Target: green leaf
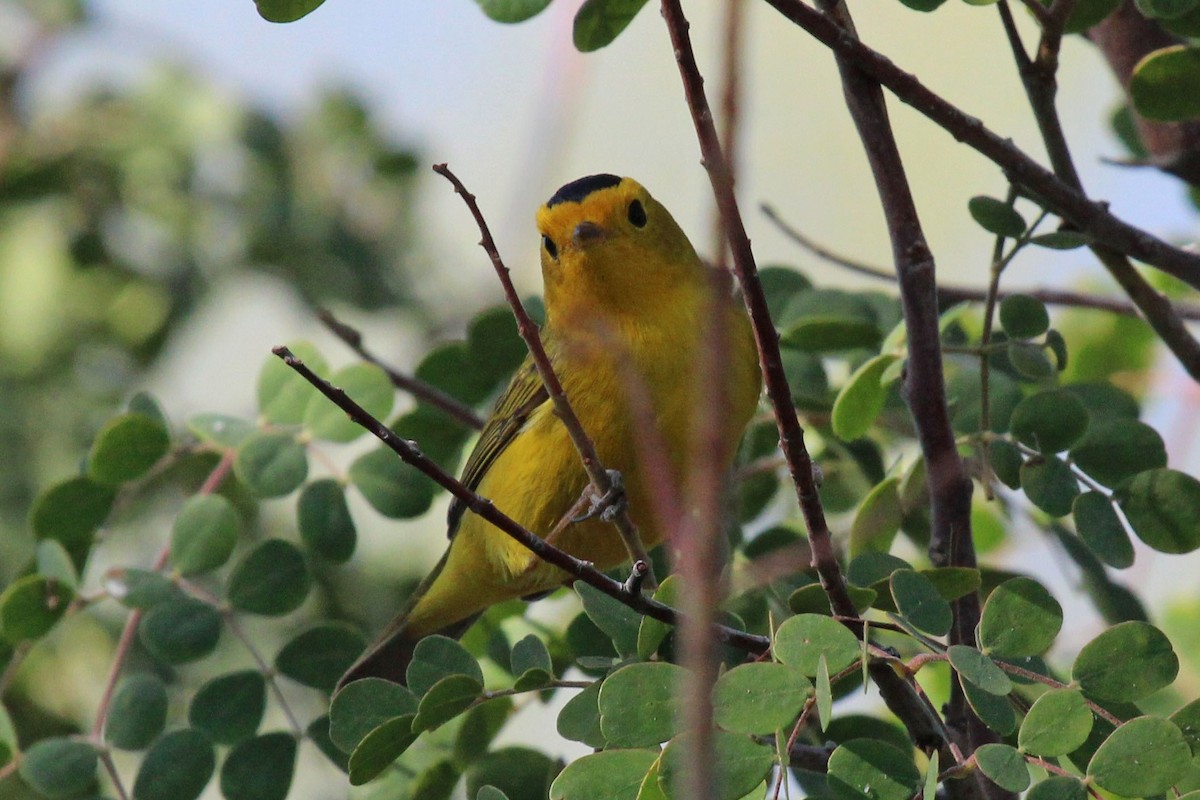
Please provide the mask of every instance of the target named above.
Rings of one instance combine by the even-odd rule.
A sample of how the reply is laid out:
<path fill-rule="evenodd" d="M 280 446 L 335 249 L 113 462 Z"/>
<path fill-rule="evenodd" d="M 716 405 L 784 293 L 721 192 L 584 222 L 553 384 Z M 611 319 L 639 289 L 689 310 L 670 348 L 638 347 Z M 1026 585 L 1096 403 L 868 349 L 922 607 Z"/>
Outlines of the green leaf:
<path fill-rule="evenodd" d="M 1003 736 L 1008 736 L 1018 728 L 1015 714 L 1007 696 L 996 695 L 984 691 L 970 682 L 962 679 L 960 674 L 959 683 L 972 710 L 990 729 Z"/>
<path fill-rule="evenodd" d="M 1200 116 L 1200 47 L 1185 45 L 1175 45 L 1156 50 L 1143 58 L 1135 67 L 1129 85 L 1129 91 L 1135 107 L 1139 114 L 1148 119 L 1159 121 L 1182 121 Z"/>
<path fill-rule="evenodd" d="M 351 785 L 356 786 L 364 784 L 380 774 L 415 742 L 420 734 L 412 731 L 413 714 L 406 714 L 388 720 L 370 731 L 354 749 L 349 760 L 349 775 Z"/>
<path fill-rule="evenodd" d="M 1060 230 L 1034 236 L 1030 238 L 1030 244 L 1054 250 L 1073 250 L 1090 244 L 1095 240 L 1091 236 L 1082 232 L 1069 230 Z"/>
<path fill-rule="evenodd" d="M 475 703 L 481 697 L 483 690 L 482 682 L 470 676 L 461 674 L 453 674 L 439 680 L 424 693 L 419 702 L 417 715 L 411 724 L 414 733 L 433 729 L 456 717 Z"/>
<path fill-rule="evenodd" d="M 948 602 L 944 600 L 930 581 L 922 575 L 912 570 L 905 569 L 894 572 L 890 577 L 891 593 L 899 612 L 908 622 L 921 631 L 938 636 L 948 633 L 953 622 L 953 616 Z"/>
<path fill-rule="evenodd" d="M 243 442 L 259 429 L 251 422 L 239 418 L 221 414 L 210 413 L 193 416 L 186 421 L 186 428 L 201 441 L 215 444 L 222 448 L 235 449 L 241 446 Z"/>
<path fill-rule="evenodd" d="M 476 405 L 484 401 L 493 392 L 495 380 L 484 371 L 476 369 L 470 348 L 463 342 L 454 342 L 442 346 L 426 354 L 414 373 L 416 377 L 442 390 L 469 405 Z"/>
<path fill-rule="evenodd" d="M 952 666 L 964 678 L 990 694 L 1003 696 L 1012 691 L 1012 683 L 1008 676 L 992 660 L 975 648 L 964 645 L 952 645 L 946 652 Z"/>
<path fill-rule="evenodd" d="M 830 726 L 832 709 L 832 693 L 831 678 L 827 660 L 823 651 L 818 658 L 817 673 L 814 679 L 815 685 L 814 689 L 816 706 L 818 713 L 818 720 L 821 730 L 825 730 Z"/>
<path fill-rule="evenodd" d="M 1168 720 L 1144 715 L 1124 723 L 1100 746 L 1088 765 L 1087 775 L 1096 785 L 1108 791 L 1129 797 L 1147 797 L 1165 792 L 1188 773 L 1191 751 L 1179 728 Z"/>
<path fill-rule="evenodd" d="M 220 613 L 213 607 L 203 602 L 189 598 L 181 598 L 158 604 L 149 609 L 142 618 L 139 627 L 139 639 L 149 652 L 163 662 L 174 665 L 193 661 L 209 654 L 216 646 L 221 632 L 222 620 Z"/>
<path fill-rule="evenodd" d="M 193 495 L 182 506 L 174 522 L 171 538 L 171 565 L 183 575 L 192 575 L 211 571 L 221 566 L 229 559 L 240 535 L 241 525 L 239 518 L 231 503 L 221 495 Z"/>
<path fill-rule="evenodd" d="M 1069 754 L 1085 743 L 1093 725 L 1093 716 L 1080 691 L 1070 688 L 1049 690 L 1037 699 L 1026 715 L 1021 725 L 1018 742 L 1023 751 L 1044 757 L 1055 757 Z"/>
<path fill-rule="evenodd" d="M 256 7 L 261 17 L 268 22 L 281 23 L 293 22 L 305 16 L 323 4 L 324 0 L 255 0 Z"/>
<path fill-rule="evenodd" d="M 831 673 L 838 672 L 851 664 L 859 657 L 860 643 L 856 636 L 840 623 L 826 616 L 814 614 L 801 614 L 785 620 L 777 629 L 773 646 L 774 655 L 781 662 L 797 669 L 804 675 L 811 677 L 816 676 L 820 655 L 825 654 Z"/>
<path fill-rule="evenodd" d="M 304 555 L 295 545 L 280 539 L 267 539 L 245 555 L 235 567 L 229 580 L 228 599 L 233 608 L 248 613 L 276 616 L 286 614 L 298 608 L 308 596 L 313 581 Z"/>
<path fill-rule="evenodd" d="M 20 777 L 41 795 L 52 800 L 77 796 L 95 783 L 98 755 L 94 747 L 86 742 L 63 738 L 48 738 L 35 743 L 25 751 L 19 769 Z"/>
<path fill-rule="evenodd" d="M 1026 796 L 1026 800 L 1087 800 L 1088 796 L 1087 788 L 1077 779 L 1069 776 L 1051 776 L 1036 784 Z"/>
<path fill-rule="evenodd" d="M 66 612 L 75 595 L 70 586 L 44 575 L 32 574 L 14 581 L 0 595 L 0 635 L 11 644 L 39 639 L 51 630 Z"/>
<path fill-rule="evenodd" d="M 78 589 L 79 575 L 70 555 L 59 541 L 51 539 L 41 540 L 36 546 L 34 564 L 35 572 L 74 591 Z"/>
<path fill-rule="evenodd" d="M 835 434 L 847 442 L 862 437 L 869 429 L 883 407 L 888 388 L 881 383 L 881 378 L 886 369 L 898 360 L 897 355 L 883 354 L 872 358 L 860 366 L 847 381 L 839 393 L 833 407 L 831 422 Z"/>
<path fill-rule="evenodd" d="M 183 729 L 166 733 L 156 741 L 143 760 L 134 784 L 133 795 L 134 800 L 196 800 L 205 789 L 215 769 L 216 761 L 212 745 L 201 732 L 190 729 Z"/>
<path fill-rule="evenodd" d="M 321 752 L 335 765 L 345 773 L 349 772 L 349 761 L 348 754 L 344 753 L 332 740 L 329 734 L 330 720 L 327 714 L 316 718 L 310 722 L 305 731 L 306 735 Z"/>
<path fill-rule="evenodd" d="M 1031 339 L 1042 335 L 1048 330 L 1050 322 L 1048 313 L 1044 304 L 1036 298 L 1021 293 L 1004 297 L 999 306 L 999 318 L 1002 328 L 1009 337 L 1015 339 Z"/>
<path fill-rule="evenodd" d="M 303 484 L 308 472 L 307 450 L 292 434 L 285 432 L 263 432 L 247 439 L 237 453 L 234 469 L 239 479 L 259 498 L 272 498 L 286 496 Z"/>
<path fill-rule="evenodd" d="M 1008 342 L 1005 352 L 1010 363 L 1017 372 L 1026 379 L 1037 381 L 1044 381 L 1055 374 L 1056 368 L 1049 358 L 1046 348 L 1041 345 L 1020 340 L 1013 340 Z"/>
<path fill-rule="evenodd" d="M 902 4 L 914 10 L 924 12 L 930 12 L 943 5 L 946 0 L 899 0 Z"/>
<path fill-rule="evenodd" d="M 387 448 L 379 448 L 362 455 L 352 463 L 348 475 L 350 481 L 377 512 L 390 519 L 408 519 L 420 516 L 430 509 L 434 495 L 434 486 L 431 480 L 413 467 L 403 462 L 394 452 Z"/>
<path fill-rule="evenodd" d="M 351 682 L 334 696 L 330 709 L 330 737 L 337 746 L 348 753 L 355 750 L 368 734 L 380 726 L 396 718 L 407 716 L 411 729 L 411 721 L 418 708 L 417 698 L 407 687 L 378 678 L 367 678 Z"/>
<path fill-rule="evenodd" d="M 920 570 L 919 574 L 925 577 L 934 587 L 942 598 L 947 601 L 953 601 L 977 590 L 980 586 L 982 581 L 980 572 L 977 568 L 954 567 L 939 567 Z"/>
<path fill-rule="evenodd" d="M 1135 534 L 1145 543 L 1156 550 L 1167 553 L 1187 553 L 1200 548 L 1200 482 L 1190 475 L 1171 469 L 1156 469 L 1138 474 L 1114 493 L 1115 498 Z"/>
<path fill-rule="evenodd" d="M 1140 472 L 1166 467 L 1167 455 L 1164 443 L 1157 431 L 1142 422 L 1116 417 L 1092 421 L 1085 435 L 1070 450 L 1070 458 L 1090 476 L 1107 486 L 1113 487 Z"/>
<path fill-rule="evenodd" d="M 632 664 L 615 671 L 602 683 L 598 698 L 601 732 L 610 745 L 617 747 L 633 747 L 654 746 L 671 738 L 675 731 L 675 696 L 685 673 L 681 666 L 663 662 L 645 662 Z"/>
<path fill-rule="evenodd" d="M 168 451 L 170 446 L 169 434 L 159 421 L 140 413 L 129 413 L 111 419 L 99 432 L 88 455 L 87 468 L 88 477 L 100 484 L 114 486 L 143 477 Z"/>
<path fill-rule="evenodd" d="M 395 389 L 385 371 L 374 364 L 360 363 L 351 365 L 337 371 L 329 378 L 329 382 L 342 390 L 372 416 L 378 419 L 384 418 L 391 412 L 395 397 Z M 306 407 L 303 424 L 314 438 L 336 442 L 351 442 L 368 431 L 349 418 L 343 410 L 323 395 L 318 393 L 311 396 Z"/>
<path fill-rule="evenodd" d="M 1071 513 L 1074 501 L 1080 492 L 1077 480 L 1069 465 L 1057 456 L 1045 456 L 1030 459 L 1023 464 L 1020 471 L 1021 487 L 1031 502 L 1044 512 L 1054 517 L 1061 517 Z"/>
<path fill-rule="evenodd" d="M 457 763 L 470 763 L 476 760 L 480 754 L 488 751 L 489 746 L 505 726 L 514 713 L 515 707 L 512 698 L 503 697 L 491 700 L 476 706 L 466 713 L 454 739 L 453 757 Z"/>
<path fill-rule="evenodd" d="M 1072 666 L 1072 676 L 1086 694 L 1097 699 L 1136 702 L 1172 683 L 1178 673 L 1179 661 L 1168 638 L 1157 628 L 1142 621 L 1128 621 L 1114 626 L 1103 632 L 1083 647 Z"/>
<path fill-rule="evenodd" d="M 510 659 L 510 672 L 518 678 L 514 686 L 519 690 L 534 688 L 547 685 L 555 677 L 550 654 L 542 640 L 535 635 L 529 634 L 514 645 Z"/>
<path fill-rule="evenodd" d="M 473 762 L 466 772 L 466 797 L 476 797 L 486 784 L 498 789 L 511 800 L 546 800 L 549 794 L 551 783 L 561 768 L 561 763 L 542 752 L 528 747 L 508 746 L 485 754 Z"/>
<path fill-rule="evenodd" d="M 115 489 L 96 483 L 85 477 L 75 477 L 55 484 L 44 491 L 35 499 L 30 514 L 30 526 L 38 539 L 52 539 L 61 543 L 71 556 L 77 569 L 81 569 L 90 550 L 94 533 L 107 519 L 116 495 Z"/>
<path fill-rule="evenodd" d="M 711 797 L 715 800 L 739 800 L 755 789 L 762 781 L 775 762 L 775 751 L 745 736 L 722 731 L 714 731 L 712 760 L 715 776 Z M 663 754 L 660 769 L 659 784 L 668 797 L 681 798 L 683 776 L 689 768 L 689 734 L 685 733 L 671 740 Z"/>
<path fill-rule="evenodd" d="M 432 460 L 446 468 L 452 470 L 469 435 L 469 429 L 439 409 L 422 404 L 397 418 L 390 426 L 398 436 L 416 441 L 421 451 Z M 398 456 L 387 450 L 391 459 L 398 461 Z M 421 475 L 421 480 L 430 483 L 429 479 Z M 414 472 L 416 468 L 407 468 Z"/>
<path fill-rule="evenodd" d="M 855 739 L 839 745 L 830 756 L 828 767 L 828 783 L 836 798 L 847 799 L 870 798 L 874 800 L 909 800 L 921 784 L 921 777 L 910 755 L 884 742 L 873 739 Z"/>
<path fill-rule="evenodd" d="M 795 295 L 812 288 L 812 283 L 804 274 L 789 266 L 769 265 L 759 268 L 758 275 L 768 306 L 772 320 L 778 323 L 785 308 Z"/>
<path fill-rule="evenodd" d="M 640 621 L 637 642 L 637 654 L 640 660 L 649 660 L 657 650 L 672 628 L 668 624 L 645 615 Z M 678 574 L 672 574 L 665 578 L 654 593 L 653 598 L 659 602 L 673 607 L 681 595 L 682 582 Z"/>
<path fill-rule="evenodd" d="M 1061 606 L 1041 584 L 1029 578 L 1019 577 L 1004 582 L 994 589 L 984 605 L 978 631 L 979 642 L 984 653 L 994 657 L 1009 658 L 1038 655 L 1046 651 L 1054 641 L 1062 625 L 1063 615 Z"/>
<path fill-rule="evenodd" d="M 511 800 L 504 792 L 491 785 L 483 785 L 476 795 L 475 800 Z"/>
<path fill-rule="evenodd" d="M 105 740 L 115 748 L 134 751 L 145 749 L 164 729 L 168 707 L 168 700 L 165 686 L 157 676 L 149 673 L 136 673 L 123 678 L 114 692 L 104 730 Z"/>
<path fill-rule="evenodd" d="M 600 718 L 598 700 L 601 682 L 597 680 L 570 699 L 563 707 L 557 718 L 557 731 L 563 738 L 583 743 L 595 749 L 606 747 L 607 743 L 600 726 Z"/>
<path fill-rule="evenodd" d="M 829 602 L 829 598 L 824 589 L 818 582 L 799 587 L 788 596 L 788 607 L 795 614 L 819 614 L 827 616 L 832 614 Z M 860 613 L 873 606 L 878 598 L 878 593 L 872 589 L 866 589 L 855 586 L 846 586 L 847 594 L 854 606 Z"/>
<path fill-rule="evenodd" d="M 1064 27 L 1064 33 L 1081 33 L 1098 24 L 1121 5 L 1122 0 L 1080 0 L 1073 9 Z"/>
<path fill-rule="evenodd" d="M 198 689 L 189 707 L 188 716 L 189 724 L 202 732 L 215 743 L 233 745 L 254 735 L 262 720 L 266 703 L 266 684 L 264 676 L 256 670 L 243 670 L 218 676 L 207 681 Z"/>
<path fill-rule="evenodd" d="M 1088 427 L 1088 414 L 1082 402 L 1072 393 L 1060 388 L 1039 392 L 1025 399 L 1014 409 L 1010 423 L 1013 435 L 1021 442 L 1046 454 L 1057 453 L 1069 448 L 1083 436 Z"/>
<path fill-rule="evenodd" d="M 146 570 L 114 568 L 104 575 L 103 586 L 112 598 L 129 608 L 146 609 L 165 601 L 179 598 L 183 596 L 178 587 L 162 573 Z"/>
<path fill-rule="evenodd" d="M 1089 491 L 1076 498 L 1073 507 L 1073 516 L 1076 530 L 1084 543 L 1101 561 L 1110 566 L 1121 569 L 1131 566 L 1134 561 L 1134 551 L 1127 532 L 1108 497 L 1101 492 Z"/>
<path fill-rule="evenodd" d="M 623 655 L 630 655 L 637 652 L 641 615 L 627 606 L 588 584 L 578 581 L 575 585 L 575 590 L 582 600 L 585 613 L 599 629 L 611 639 L 618 652 Z"/>
<path fill-rule="evenodd" d="M 307 380 L 277 357 L 272 355 L 266 359 L 259 375 L 257 391 L 258 405 L 263 418 L 268 422 L 280 425 L 298 425 L 303 422 L 305 411 L 311 398 L 322 396 Z M 312 344 L 305 342 L 289 344 L 289 350 L 315 373 L 321 375 L 328 371 L 328 364 Z M 281 3 L 309 3 L 313 0 L 277 0 Z"/>
<path fill-rule="evenodd" d="M 364 650 L 368 643 L 354 628 L 344 623 L 326 623 L 314 626 L 295 636 L 282 647 L 275 658 L 275 666 L 278 672 L 302 684 L 331 694 L 339 679 Z"/>
<path fill-rule="evenodd" d="M 735 733 L 756 734 L 771 734 L 796 720 L 813 686 L 798 670 L 779 663 L 761 662 L 740 665 L 721 675 L 714 687 L 714 721 L 724 729 Z"/>
<path fill-rule="evenodd" d="M 1200 699 L 1196 699 L 1177 710 L 1170 715 L 1170 720 L 1179 727 L 1193 752 L 1194 757 L 1200 756 Z"/>
<path fill-rule="evenodd" d="M 342 486 L 335 479 L 324 479 L 308 483 L 301 492 L 298 503 L 298 525 L 301 538 L 311 551 L 319 557 L 334 564 L 342 564 L 349 560 L 355 550 L 357 539 L 356 527 L 350 513 Z"/>
<path fill-rule="evenodd" d="M 868 551 L 888 552 L 901 525 L 904 514 L 899 493 L 900 477 L 892 476 L 877 484 L 867 495 L 856 510 L 849 533 L 849 554 L 852 559 Z"/>
<path fill-rule="evenodd" d="M 475 0 L 475 4 L 490 18 L 499 23 L 519 23 L 540 13 L 546 6 L 550 5 L 550 0 Z"/>
<path fill-rule="evenodd" d="M 285 800 L 292 784 L 296 761 L 297 741 L 294 735 L 285 731 L 266 734 L 242 741 L 229 752 L 222 766 L 219 781 L 222 794 L 228 800 Z"/>
<path fill-rule="evenodd" d="M 970 199 L 968 203 L 968 210 L 974 220 L 987 231 L 996 235 L 1011 238 L 1019 237 L 1026 229 L 1027 225 L 1023 218 L 1010 204 L 996 198 L 980 195 Z"/>
<path fill-rule="evenodd" d="M 497 383 L 508 378 L 527 356 L 527 347 L 520 337 L 514 315 L 509 305 L 502 305 L 485 310 L 472 319 L 468 328 L 467 341 L 471 358 L 477 370 L 481 370 L 492 380 Z M 523 0 L 526 4 L 539 3 L 546 6 L 549 0 Z"/>
<path fill-rule="evenodd" d="M 406 673 L 406 684 L 417 697 L 422 695 L 443 678 L 449 675 L 465 675 L 480 685 L 484 683 L 482 671 L 478 662 L 457 640 L 441 635 L 433 635 L 422 638 L 417 644 Z"/>
<path fill-rule="evenodd" d="M 569 763 L 553 782 L 549 795 L 552 800 L 637 800 L 643 778 L 660 757 L 657 749 L 614 749 L 583 756 Z"/>
<path fill-rule="evenodd" d="M 903 559 L 889 553 L 868 552 L 854 558 L 850 563 L 847 569 L 847 578 L 853 584 L 866 587 L 889 579 L 894 572 L 901 569 L 911 569 L 911 565 Z"/>
<path fill-rule="evenodd" d="M 980 745 L 976 752 L 976 762 L 982 772 L 998 786 L 1012 792 L 1022 792 L 1030 785 L 1030 777 L 1028 767 L 1021 753 L 1011 746 L 997 743 Z"/>
<path fill-rule="evenodd" d="M 576 48 L 582 52 L 593 52 L 610 44 L 628 25 L 645 4 L 647 0 L 586 0 L 577 13 L 574 21 L 573 32 L 573 40 Z"/>

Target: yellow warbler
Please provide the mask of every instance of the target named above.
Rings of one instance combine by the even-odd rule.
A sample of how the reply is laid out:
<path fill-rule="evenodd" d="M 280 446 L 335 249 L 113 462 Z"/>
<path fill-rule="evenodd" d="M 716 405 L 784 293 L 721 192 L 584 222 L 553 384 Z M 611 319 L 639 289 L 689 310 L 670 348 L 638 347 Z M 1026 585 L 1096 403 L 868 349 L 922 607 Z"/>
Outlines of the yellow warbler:
<path fill-rule="evenodd" d="M 537 213 L 547 321 L 540 335 L 574 411 L 595 443 L 602 464 L 621 473 L 629 512 L 648 548 L 662 540 L 662 526 L 652 513 L 654 485 L 639 460 L 636 437 L 640 436 L 627 399 L 630 380 L 638 380 L 667 451 L 668 479 L 678 492 L 686 477 L 688 454 L 693 445 L 692 422 L 714 383 L 723 384 L 729 405 L 721 417 L 722 463 L 729 462 L 758 401 L 760 382 L 751 328 L 741 305 L 726 291 L 714 298 L 717 282 L 668 211 L 633 179 L 600 173 L 564 185 Z M 458 637 L 491 604 L 550 591 L 569 577 L 454 501 L 449 510 L 450 545 L 445 555 L 412 595 L 405 608 L 342 679 L 342 684 L 363 677 L 380 677 L 402 683 L 417 640 L 434 633 Z M 544 537 L 568 514 L 588 484 L 588 477 L 530 358 L 525 360 L 500 398 L 463 470 L 462 481 L 532 532 Z M 552 540 L 558 547 L 605 570 L 628 559 L 615 526 L 598 518 L 566 523 Z M 702 354 L 709 324 L 725 327 L 727 357 L 717 374 L 698 374 L 707 361 Z"/>

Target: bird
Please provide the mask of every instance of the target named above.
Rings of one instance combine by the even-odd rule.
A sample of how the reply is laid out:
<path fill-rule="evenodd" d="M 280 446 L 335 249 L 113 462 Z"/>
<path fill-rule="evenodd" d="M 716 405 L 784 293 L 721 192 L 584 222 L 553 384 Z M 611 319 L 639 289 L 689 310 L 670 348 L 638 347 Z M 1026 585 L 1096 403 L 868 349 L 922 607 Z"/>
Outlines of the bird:
<path fill-rule="evenodd" d="M 697 409 L 713 396 L 712 385 L 721 384 L 727 407 L 718 415 L 719 464 L 730 465 L 742 435 L 757 406 L 761 386 L 755 342 L 746 312 L 732 291 L 728 274 L 704 263 L 668 210 L 635 180 L 606 173 L 585 176 L 560 187 L 536 213 L 546 316 L 539 335 L 572 408 L 595 445 L 602 465 L 619 474 L 626 507 L 647 549 L 663 540 L 665 521 L 656 518 L 653 497 L 660 474 L 649 475 L 637 452 L 639 432 L 631 404 L 630 380 L 641 383 L 643 403 L 665 449 L 666 478 L 678 493 L 686 479 Z M 553 544 L 600 569 L 612 569 L 629 559 L 616 527 L 601 517 L 567 518 L 590 483 L 584 466 L 530 358 L 525 359 L 499 397 L 461 473 L 461 482 L 543 539 L 553 530 Z M 538 557 L 455 499 L 448 511 L 449 546 L 439 562 L 415 590 L 399 614 L 342 677 L 338 689 L 357 679 L 375 677 L 402 684 L 418 640 L 435 633 L 458 639 L 487 608 L 502 601 L 544 595 L 569 582 L 569 575 Z M 713 324 L 724 329 L 722 359 L 703 358 Z"/>

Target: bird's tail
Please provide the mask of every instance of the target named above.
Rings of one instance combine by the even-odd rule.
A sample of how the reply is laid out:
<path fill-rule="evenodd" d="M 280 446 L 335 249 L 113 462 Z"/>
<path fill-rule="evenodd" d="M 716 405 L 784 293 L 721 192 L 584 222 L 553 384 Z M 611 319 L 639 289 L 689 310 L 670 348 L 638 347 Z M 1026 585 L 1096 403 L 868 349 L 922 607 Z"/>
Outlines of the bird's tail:
<path fill-rule="evenodd" d="M 442 572 L 449 556 L 448 552 L 414 591 L 399 614 L 339 680 L 335 691 L 339 691 L 350 682 L 364 678 L 374 677 L 405 685 L 407 668 L 412 659 L 416 645 L 425 636 L 439 634 L 456 639 L 460 638 L 478 617 L 477 613 L 435 630 L 411 631 L 409 623 L 413 611 Z"/>

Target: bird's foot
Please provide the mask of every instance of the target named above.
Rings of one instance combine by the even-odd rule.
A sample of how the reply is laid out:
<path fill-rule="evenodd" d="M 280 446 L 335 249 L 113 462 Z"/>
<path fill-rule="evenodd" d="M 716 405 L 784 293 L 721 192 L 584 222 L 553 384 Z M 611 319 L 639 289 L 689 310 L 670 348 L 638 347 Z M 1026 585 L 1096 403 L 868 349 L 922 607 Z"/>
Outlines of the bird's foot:
<path fill-rule="evenodd" d="M 611 469 L 605 470 L 610 480 L 610 488 L 603 495 L 596 495 L 591 484 L 584 489 L 584 496 L 588 498 L 588 508 L 586 512 L 571 519 L 572 523 L 579 523 L 597 517 L 606 522 L 611 522 L 627 509 L 628 504 L 620 472 Z"/>

